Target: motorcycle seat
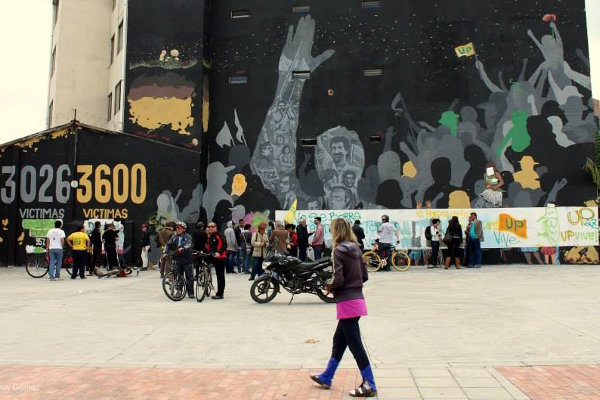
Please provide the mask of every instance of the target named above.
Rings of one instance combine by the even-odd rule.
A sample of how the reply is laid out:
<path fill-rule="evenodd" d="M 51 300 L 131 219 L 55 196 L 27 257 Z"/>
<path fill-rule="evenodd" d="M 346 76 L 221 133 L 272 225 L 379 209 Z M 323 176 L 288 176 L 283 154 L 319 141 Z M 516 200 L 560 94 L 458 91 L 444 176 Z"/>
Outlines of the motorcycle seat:
<path fill-rule="evenodd" d="M 329 263 L 329 259 L 322 259 L 318 261 L 308 262 L 304 262 L 294 267 L 303 270 L 310 270 L 314 269 L 319 268 L 324 265 Z"/>

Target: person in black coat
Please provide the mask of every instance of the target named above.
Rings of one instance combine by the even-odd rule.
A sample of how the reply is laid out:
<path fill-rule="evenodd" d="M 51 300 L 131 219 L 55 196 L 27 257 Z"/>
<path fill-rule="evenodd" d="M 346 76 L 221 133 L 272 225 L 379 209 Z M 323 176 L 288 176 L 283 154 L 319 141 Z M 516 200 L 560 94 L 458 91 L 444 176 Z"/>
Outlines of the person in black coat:
<path fill-rule="evenodd" d="M 90 236 L 90 242 L 92 246 L 92 258 L 90 264 L 89 271 L 88 275 L 93 275 L 95 268 L 101 266 L 102 256 L 102 235 L 100 230 L 101 224 L 99 221 L 95 221 L 94 228 Z"/>
<path fill-rule="evenodd" d="M 308 232 L 307 226 L 306 219 L 302 219 L 296 229 L 298 238 L 298 243 L 299 257 L 301 261 L 306 261 L 306 254 L 308 246 L 308 240 L 310 235 Z"/>
<path fill-rule="evenodd" d="M 360 220 L 356 220 L 353 226 L 352 225 L 352 229 L 354 233 L 357 238 L 358 244 L 361 250 L 365 249 L 364 248 L 364 244 L 363 240 L 365 239 L 364 229 L 360 226 L 361 222 Z"/>

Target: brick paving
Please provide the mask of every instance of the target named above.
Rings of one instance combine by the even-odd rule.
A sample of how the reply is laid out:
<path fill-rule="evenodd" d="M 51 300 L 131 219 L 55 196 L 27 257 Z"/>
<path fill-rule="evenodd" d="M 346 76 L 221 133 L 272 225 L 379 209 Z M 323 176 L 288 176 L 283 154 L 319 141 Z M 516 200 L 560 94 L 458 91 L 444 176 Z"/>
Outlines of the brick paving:
<path fill-rule="evenodd" d="M 359 376 L 356 370 L 340 369 L 336 375 L 335 384 L 331 390 L 324 390 L 320 388 L 309 379 L 308 374 L 319 371 L 297 370 L 242 370 L 186 368 L 178 369 L 154 368 L 100 368 L 78 367 L 29 366 L 0 366 L 0 399 L 39 400 L 82 400 L 137 399 L 168 400 L 172 399 L 215 400 L 284 400 L 308 399 L 329 400 L 346 398 L 349 391 L 358 385 Z"/>
<path fill-rule="evenodd" d="M 495 369 L 533 400 L 600 400 L 600 365 L 569 365 L 567 366 L 543 366 L 521 367 L 501 367 Z"/>

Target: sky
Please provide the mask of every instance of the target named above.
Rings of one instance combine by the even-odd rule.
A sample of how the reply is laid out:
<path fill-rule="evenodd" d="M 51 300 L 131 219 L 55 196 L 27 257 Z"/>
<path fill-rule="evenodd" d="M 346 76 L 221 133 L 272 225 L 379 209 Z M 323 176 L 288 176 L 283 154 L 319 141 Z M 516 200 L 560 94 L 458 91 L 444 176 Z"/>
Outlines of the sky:
<path fill-rule="evenodd" d="M 51 36 L 52 8 L 52 0 L 22 0 L 11 2 L 4 7 L 3 20 L 0 26 L 0 36 L 3 40 L 4 62 L 0 63 L 0 144 L 46 129 Z M 600 98 L 600 0 L 586 0 L 588 24 L 588 37 L 590 45 L 590 56 L 592 72 L 592 84 L 595 98 Z"/>

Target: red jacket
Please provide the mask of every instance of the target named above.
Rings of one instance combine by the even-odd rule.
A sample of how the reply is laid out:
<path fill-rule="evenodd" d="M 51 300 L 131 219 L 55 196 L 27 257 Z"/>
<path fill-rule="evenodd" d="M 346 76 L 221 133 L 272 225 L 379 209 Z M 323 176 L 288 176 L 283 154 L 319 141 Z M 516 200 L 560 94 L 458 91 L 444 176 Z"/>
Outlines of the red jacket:
<path fill-rule="evenodd" d="M 218 259 L 222 259 L 226 258 L 226 246 L 225 241 L 218 232 L 209 234 L 207 240 L 206 245 L 206 249 L 207 253 L 219 253 Z"/>

